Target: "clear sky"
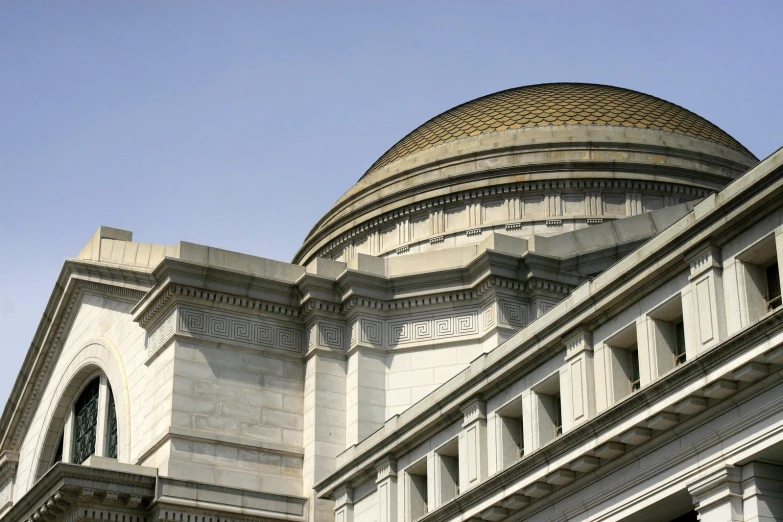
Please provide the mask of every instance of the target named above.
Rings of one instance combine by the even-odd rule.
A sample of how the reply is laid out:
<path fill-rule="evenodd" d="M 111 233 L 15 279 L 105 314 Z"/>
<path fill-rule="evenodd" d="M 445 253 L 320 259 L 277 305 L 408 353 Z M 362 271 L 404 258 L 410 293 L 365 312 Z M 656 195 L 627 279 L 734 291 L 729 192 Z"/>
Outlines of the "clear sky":
<path fill-rule="evenodd" d="M 136 241 L 170 244 L 185 240 L 289 262 L 311 226 L 385 150 L 425 120 L 453 106 L 485 94 L 520 85 L 559 81 L 595 82 L 636 89 L 682 105 L 725 129 L 762 159 L 783 144 L 783 2 L 674 1 L 562 2 L 439 1 L 405 2 L 379 2 L 136 2 L 2 2 L 0 8 L 0 400 L 4 405 L 66 257 L 74 257 L 100 224 L 132 230 Z"/>

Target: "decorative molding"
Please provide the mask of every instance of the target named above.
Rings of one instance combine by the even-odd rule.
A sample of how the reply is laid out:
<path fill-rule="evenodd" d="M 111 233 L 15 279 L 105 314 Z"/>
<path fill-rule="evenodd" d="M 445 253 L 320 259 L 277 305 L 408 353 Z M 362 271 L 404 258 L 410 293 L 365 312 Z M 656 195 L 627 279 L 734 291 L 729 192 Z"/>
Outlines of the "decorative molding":
<path fill-rule="evenodd" d="M 392 455 L 388 455 L 375 463 L 376 475 L 376 483 L 384 480 L 388 478 L 397 476 L 397 461 Z"/>
<path fill-rule="evenodd" d="M 484 307 L 482 312 L 483 316 L 483 324 L 485 332 L 495 326 L 496 322 L 495 317 L 495 312 L 496 304 L 493 302 L 491 302 Z"/>
<path fill-rule="evenodd" d="M 479 334 L 478 315 L 476 311 L 466 313 L 455 310 L 453 314 L 449 313 L 419 319 L 415 318 L 396 319 L 387 321 L 387 328 L 388 342 L 390 346 L 401 345 L 418 342 L 441 340 L 456 337 L 474 335 Z"/>
<path fill-rule="evenodd" d="M 549 227 L 561 227 L 562 225 L 562 219 L 547 219 L 546 222 L 546 226 Z"/>
<path fill-rule="evenodd" d="M 709 246 L 694 255 L 689 259 L 690 269 L 690 279 L 694 279 L 711 268 L 721 268 L 720 259 L 721 261 L 721 251 L 719 247 Z"/>
<path fill-rule="evenodd" d="M 515 327 L 522 328 L 529 323 L 529 315 L 527 306 L 523 303 L 515 302 L 505 299 L 498 299 L 498 322 L 507 324 L 507 325 Z"/>
<path fill-rule="evenodd" d="M 430 244 L 436 244 L 443 243 L 445 239 L 443 235 L 440 235 L 432 237 L 429 240 Z"/>
<path fill-rule="evenodd" d="M 175 284 L 171 284 L 156 298 L 147 307 L 145 311 L 138 319 L 140 326 L 145 327 L 156 314 L 175 296 L 207 301 L 211 303 L 224 304 L 257 311 L 294 317 L 300 316 L 299 307 L 295 306 L 288 306 L 219 292 L 211 291 Z"/>
<path fill-rule="evenodd" d="M 685 199 L 699 199 L 707 195 L 710 191 L 705 189 L 677 184 L 635 180 L 620 180 L 592 179 L 590 180 L 557 180 L 537 181 L 507 184 L 475 189 L 442 196 L 414 203 L 391 211 L 362 223 L 340 234 L 320 248 L 315 256 L 332 259 L 338 251 L 343 251 L 342 244 L 348 241 L 359 242 L 365 239 L 379 228 L 399 219 L 404 219 L 413 214 L 423 211 L 436 213 L 440 207 L 457 202 L 465 202 L 489 196 L 493 197 L 502 196 L 514 200 L 527 193 L 540 193 L 545 196 L 546 191 L 596 191 L 589 193 L 594 196 L 605 192 L 621 194 L 625 203 L 626 191 L 643 190 L 647 192 L 670 194 L 663 200 L 668 203 L 676 204 Z"/>
<path fill-rule="evenodd" d="M 397 247 L 395 251 L 397 255 L 399 255 L 404 254 L 408 252 L 410 248 L 409 245 L 402 245 L 404 246 Z"/>
<path fill-rule="evenodd" d="M 523 222 L 517 222 L 513 223 L 506 223 L 505 226 L 505 230 L 517 230 L 522 228 L 523 224 Z"/>
<path fill-rule="evenodd" d="M 585 351 L 593 351 L 592 333 L 591 331 L 580 328 L 562 340 L 566 348 L 566 361 L 576 356 Z"/>
<path fill-rule="evenodd" d="M 154 354 L 168 342 L 174 335 L 176 328 L 176 309 L 172 309 L 160 322 L 159 324 L 148 332 L 146 337 L 147 351 L 148 356 Z"/>
<path fill-rule="evenodd" d="M 482 230 L 481 228 L 475 228 L 471 229 L 468 229 L 465 234 L 469 237 L 476 236 L 481 234 Z"/>
<path fill-rule="evenodd" d="M 587 224 L 592 226 L 593 225 L 597 225 L 603 223 L 604 219 L 602 218 L 588 218 L 587 220 Z"/>
<path fill-rule="evenodd" d="M 343 343 L 343 329 L 341 326 L 323 322 L 318 322 L 318 334 L 319 346 L 342 350 L 344 346 Z"/>
<path fill-rule="evenodd" d="M 478 397 L 476 397 L 461 407 L 462 412 L 464 417 L 462 426 L 465 427 L 476 421 L 486 419 L 486 403 Z"/>
<path fill-rule="evenodd" d="M 301 332 L 297 329 L 279 325 L 269 321 L 247 317 L 241 317 L 210 310 L 180 305 L 178 310 L 177 333 L 208 337 L 228 341 L 254 345 L 297 354 L 302 354 Z"/>
<path fill-rule="evenodd" d="M 301 309 L 301 314 L 304 318 L 313 312 L 323 312 L 335 314 L 339 314 L 344 312 L 344 308 L 341 304 L 314 299 L 308 299 Z"/>

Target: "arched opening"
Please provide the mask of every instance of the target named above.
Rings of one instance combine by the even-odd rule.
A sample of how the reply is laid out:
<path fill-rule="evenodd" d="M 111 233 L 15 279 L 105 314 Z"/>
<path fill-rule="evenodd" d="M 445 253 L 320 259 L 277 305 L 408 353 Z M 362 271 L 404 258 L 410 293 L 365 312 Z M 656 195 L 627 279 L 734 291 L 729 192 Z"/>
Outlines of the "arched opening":
<path fill-rule="evenodd" d="M 58 462 L 82 464 L 92 455 L 116 459 L 118 455 L 118 422 L 114 394 L 105 374 L 84 375 L 82 382 L 86 382 L 77 394 L 63 396 L 60 403 L 65 411 L 65 415 L 53 420 L 55 424 L 50 429 L 48 458 L 42 454 L 39 470 L 39 477 L 52 466 Z"/>

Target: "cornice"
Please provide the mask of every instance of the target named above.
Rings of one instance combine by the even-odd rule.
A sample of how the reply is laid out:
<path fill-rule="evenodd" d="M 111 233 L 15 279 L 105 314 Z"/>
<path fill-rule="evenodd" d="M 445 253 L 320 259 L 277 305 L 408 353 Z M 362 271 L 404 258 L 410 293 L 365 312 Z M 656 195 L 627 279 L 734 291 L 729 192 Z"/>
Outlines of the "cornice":
<path fill-rule="evenodd" d="M 20 499 L 16 501 L 6 515 L 5 519 L 30 522 L 44 519 L 50 515 L 66 512 L 74 506 L 85 502 L 94 505 L 102 505 L 118 508 L 135 509 L 146 504 L 154 498 L 155 492 L 156 477 L 65 463 L 57 463 Z"/>
<path fill-rule="evenodd" d="M 173 302 L 181 298 L 191 301 L 201 301 L 212 304 L 222 304 L 245 312 L 250 311 L 281 315 L 291 318 L 295 318 L 301 315 L 299 307 L 287 306 L 272 302 L 229 294 L 223 292 L 211 291 L 173 283 L 168 283 L 156 294 L 155 298 L 149 301 L 134 315 L 134 320 L 144 329 L 154 323 L 154 318 L 168 310 Z"/>
<path fill-rule="evenodd" d="M 491 289 L 505 289 L 516 292 L 546 292 L 565 296 L 584 278 L 575 274 L 557 274 L 560 260 L 527 252 L 522 257 L 486 249 L 466 266 L 446 270 L 388 277 L 348 270 L 343 271 L 336 279 L 307 273 L 295 284 L 288 284 L 287 294 L 298 297 L 295 305 L 285 305 L 265 300 L 173 282 L 166 273 L 159 274 L 165 277 L 135 306 L 133 318 L 142 328 L 150 329 L 170 310 L 174 303 L 183 300 L 224 307 L 243 313 L 262 313 L 279 315 L 289 319 L 309 321 L 311 317 L 327 315 L 339 320 L 346 320 L 345 313 L 358 309 L 385 312 L 479 299 Z M 260 278 L 252 278 L 251 282 L 257 286 L 261 284 Z M 238 292 L 249 293 L 246 289 L 235 287 Z"/>

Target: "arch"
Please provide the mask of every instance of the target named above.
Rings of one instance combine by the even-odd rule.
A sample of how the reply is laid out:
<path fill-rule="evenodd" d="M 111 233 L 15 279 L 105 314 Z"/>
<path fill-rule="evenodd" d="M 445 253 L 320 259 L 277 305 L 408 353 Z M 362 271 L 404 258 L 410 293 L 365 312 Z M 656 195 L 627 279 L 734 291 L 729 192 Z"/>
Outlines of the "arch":
<path fill-rule="evenodd" d="M 118 436 L 117 445 L 117 459 L 121 462 L 128 462 L 130 458 L 131 439 L 130 418 L 130 399 L 125 368 L 120 354 L 112 342 L 105 338 L 94 338 L 89 340 L 74 354 L 56 381 L 50 382 L 55 386 L 52 395 L 55 399 L 42 406 L 46 408 L 43 425 L 48 427 L 37 436 L 33 463 L 28 486 L 29 489 L 50 468 L 59 439 L 63 432 L 65 420 L 71 406 L 86 385 L 93 379 L 101 374 L 105 375 L 112 390 L 116 414 Z"/>

